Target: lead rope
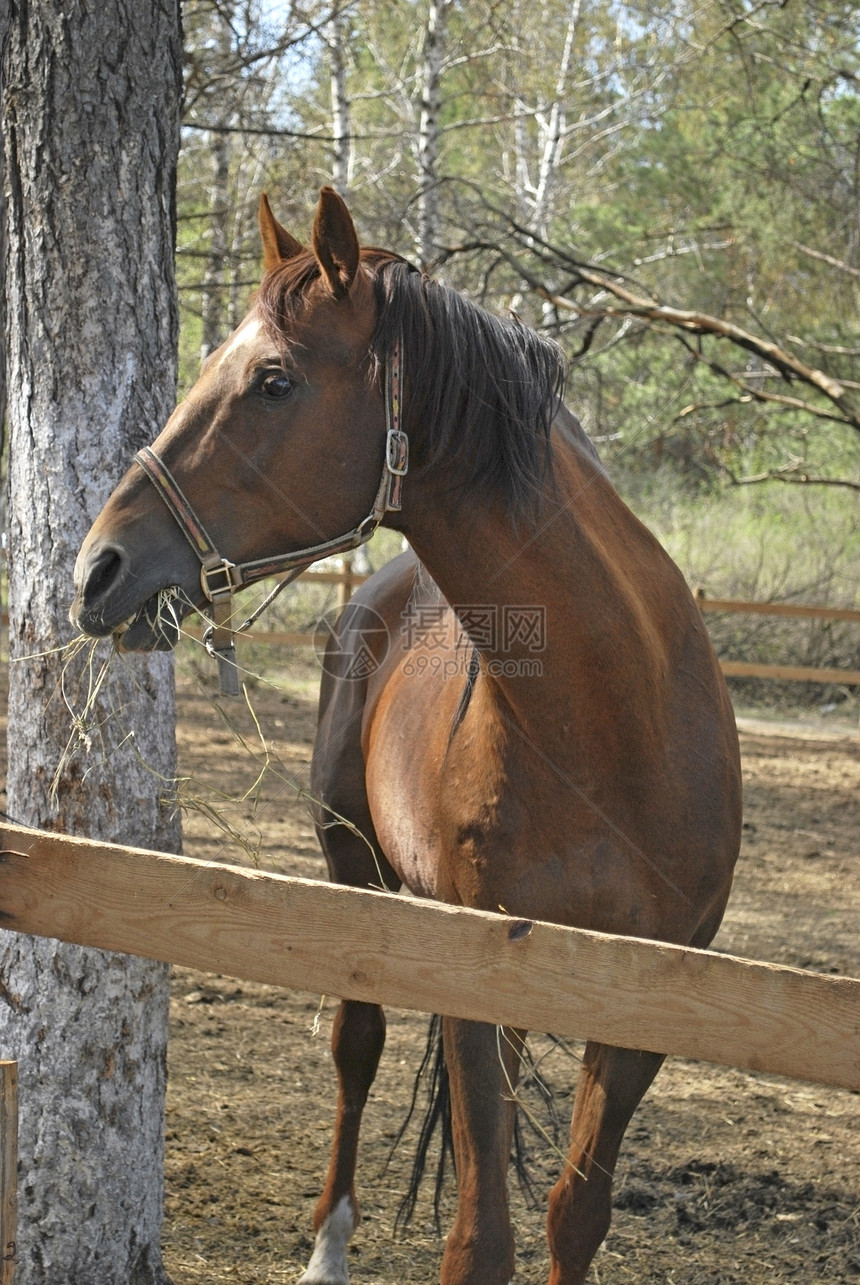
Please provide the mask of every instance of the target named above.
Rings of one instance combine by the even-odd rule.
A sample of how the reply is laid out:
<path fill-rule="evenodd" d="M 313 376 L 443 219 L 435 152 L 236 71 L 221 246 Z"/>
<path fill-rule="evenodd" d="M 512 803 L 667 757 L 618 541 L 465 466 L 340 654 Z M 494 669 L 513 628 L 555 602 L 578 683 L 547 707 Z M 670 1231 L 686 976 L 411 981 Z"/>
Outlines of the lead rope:
<path fill-rule="evenodd" d="M 408 438 L 401 428 L 401 343 L 397 341 L 386 364 L 385 405 L 386 433 L 385 457 L 382 475 L 371 512 L 359 525 L 342 536 L 283 555 L 237 565 L 222 557 L 167 467 L 149 446 L 136 453 L 135 460 L 153 483 L 201 563 L 201 585 L 204 595 L 211 605 L 211 622 L 203 637 L 207 652 L 217 660 L 221 695 L 238 696 L 240 691 L 235 642 L 236 634 L 247 631 L 286 587 L 314 562 L 322 558 L 357 548 L 371 538 L 386 513 L 401 510 L 403 479 L 408 470 Z M 231 627 L 233 594 L 238 589 L 283 571 L 287 572 L 254 612 L 237 628 Z"/>

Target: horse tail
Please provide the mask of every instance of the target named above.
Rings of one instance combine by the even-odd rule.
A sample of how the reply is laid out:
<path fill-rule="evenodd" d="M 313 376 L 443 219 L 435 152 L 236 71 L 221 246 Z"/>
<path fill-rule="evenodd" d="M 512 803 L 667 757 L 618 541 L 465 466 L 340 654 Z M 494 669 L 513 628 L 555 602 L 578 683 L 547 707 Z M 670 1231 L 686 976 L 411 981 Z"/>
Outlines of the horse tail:
<path fill-rule="evenodd" d="M 442 1021 L 440 1016 L 434 1014 L 430 1020 L 424 1054 L 415 1078 L 410 1105 L 405 1119 L 392 1144 L 391 1155 L 405 1134 L 416 1110 L 423 1082 L 426 1081 L 424 1093 L 426 1103 L 407 1191 L 399 1206 L 395 1220 L 395 1230 L 408 1225 L 414 1213 L 420 1188 L 426 1169 L 431 1144 L 438 1128 L 440 1135 L 440 1145 L 434 1185 L 434 1219 L 438 1231 L 441 1227 L 440 1204 L 449 1160 L 454 1162 L 449 1083 L 442 1042 Z"/>
<path fill-rule="evenodd" d="M 434 1184 L 434 1220 L 437 1230 L 441 1230 L 441 1201 L 449 1162 L 455 1168 L 449 1082 L 442 1042 L 442 1020 L 437 1014 L 430 1018 L 424 1054 L 415 1077 L 411 1100 L 406 1117 L 392 1143 L 388 1161 L 408 1130 L 423 1091 L 425 1105 L 407 1191 L 400 1204 L 395 1219 L 395 1230 L 408 1226 L 416 1207 L 420 1188 L 426 1172 L 431 1145 L 438 1130 L 440 1139 Z M 526 1132 L 531 1131 L 544 1141 L 550 1133 L 553 1145 L 558 1146 L 562 1128 L 551 1089 L 540 1074 L 528 1045 L 524 1045 L 522 1052 L 522 1073 L 517 1092 L 517 1108 L 514 1122 L 512 1159 L 519 1184 L 528 1204 L 535 1208 L 539 1202 L 530 1174 Z M 547 1126 L 536 1126 L 532 1112 L 521 1108 L 520 1093 L 529 1088 L 534 1089 L 542 1104 Z M 554 1045 L 564 1043 L 549 1036 Z"/>

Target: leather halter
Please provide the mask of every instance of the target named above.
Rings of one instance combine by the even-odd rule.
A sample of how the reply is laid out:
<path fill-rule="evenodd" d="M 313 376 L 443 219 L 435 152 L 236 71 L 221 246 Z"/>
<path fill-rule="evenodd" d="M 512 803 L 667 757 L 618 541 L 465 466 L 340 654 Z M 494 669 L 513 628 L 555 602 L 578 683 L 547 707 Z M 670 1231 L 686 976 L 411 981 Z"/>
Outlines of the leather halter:
<path fill-rule="evenodd" d="M 135 461 L 154 485 L 201 564 L 200 581 L 204 596 L 211 605 L 211 624 L 203 637 L 208 650 L 217 659 L 222 695 L 239 695 L 239 687 L 234 637 L 252 625 L 279 591 L 317 560 L 355 549 L 369 540 L 387 513 L 401 510 L 403 479 L 408 470 L 408 437 L 401 427 L 401 349 L 398 341 L 386 365 L 385 413 L 386 421 L 386 449 L 381 480 L 370 512 L 357 526 L 340 536 L 287 553 L 237 564 L 230 561 L 221 554 L 165 464 L 149 446 L 135 454 Z M 285 577 L 254 614 L 236 629 L 231 628 L 233 592 L 268 577 L 281 575 Z"/>

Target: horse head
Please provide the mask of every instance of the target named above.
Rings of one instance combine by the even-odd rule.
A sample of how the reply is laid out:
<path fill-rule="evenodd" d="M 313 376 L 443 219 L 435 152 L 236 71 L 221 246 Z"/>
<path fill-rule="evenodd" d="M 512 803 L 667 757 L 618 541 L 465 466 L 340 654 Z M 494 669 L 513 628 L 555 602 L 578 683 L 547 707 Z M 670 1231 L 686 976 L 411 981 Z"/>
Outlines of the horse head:
<path fill-rule="evenodd" d="M 259 208 L 264 257 L 263 288 L 239 328 L 204 363 L 199 379 L 151 446 L 140 453 L 111 496 L 83 544 L 76 565 L 72 622 L 91 637 L 112 635 L 122 650 L 148 650 L 172 646 L 177 636 L 176 620 L 194 608 L 203 608 L 226 586 L 230 591 L 277 569 L 305 563 L 367 538 L 389 504 L 379 498 L 386 474 L 386 420 L 380 362 L 373 345 L 377 314 L 370 269 L 364 265 L 353 221 L 341 197 L 329 187 L 322 190 L 308 250 L 276 221 L 264 195 Z M 163 590 L 173 591 L 168 615 L 159 609 Z"/>

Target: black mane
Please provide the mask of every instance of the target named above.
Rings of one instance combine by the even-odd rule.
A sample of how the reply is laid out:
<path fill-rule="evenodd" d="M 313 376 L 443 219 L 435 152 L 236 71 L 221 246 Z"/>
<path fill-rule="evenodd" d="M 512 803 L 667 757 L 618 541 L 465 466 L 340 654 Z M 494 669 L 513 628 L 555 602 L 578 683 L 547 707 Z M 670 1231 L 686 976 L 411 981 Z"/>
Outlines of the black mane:
<path fill-rule="evenodd" d="M 527 514 L 549 474 L 549 429 L 563 391 L 565 367 L 563 354 L 557 345 L 536 333 L 515 317 L 499 319 L 452 289 L 425 276 L 404 259 L 384 250 L 363 250 L 362 263 L 371 269 L 378 319 L 372 342 L 373 376 L 378 379 L 399 338 L 402 344 L 404 391 L 404 424 L 411 436 L 414 463 L 423 469 L 443 464 L 453 486 L 465 497 L 480 492 L 502 496 L 514 514 Z M 264 279 L 257 302 L 265 322 L 276 339 L 303 310 L 309 288 L 320 273 L 312 254 L 292 259 Z"/>

